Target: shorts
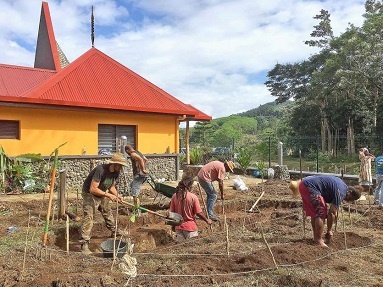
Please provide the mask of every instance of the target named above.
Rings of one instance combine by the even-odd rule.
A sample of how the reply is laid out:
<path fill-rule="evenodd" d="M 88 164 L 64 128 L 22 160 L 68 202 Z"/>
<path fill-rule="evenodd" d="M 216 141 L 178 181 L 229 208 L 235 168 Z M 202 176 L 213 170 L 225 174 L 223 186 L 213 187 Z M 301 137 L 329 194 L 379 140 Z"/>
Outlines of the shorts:
<path fill-rule="evenodd" d="M 175 240 L 179 242 L 182 241 L 186 240 L 190 238 L 197 237 L 198 235 L 198 231 L 189 231 L 178 229 L 176 229 L 175 232 L 176 232 L 175 236 Z"/>
<path fill-rule="evenodd" d="M 131 186 L 131 195 L 136 197 L 137 196 L 140 194 L 141 187 L 143 183 L 147 180 L 148 177 L 147 176 L 136 174 L 138 175 L 134 175 L 133 180 L 131 183 L 130 188 Z"/>
<path fill-rule="evenodd" d="M 306 216 L 325 219 L 327 216 L 327 206 L 325 202 L 323 197 L 319 194 L 319 195 L 311 191 L 304 185 L 303 181 L 301 181 L 299 185 L 299 191 L 301 195 L 303 206 L 303 208 L 306 214 Z"/>

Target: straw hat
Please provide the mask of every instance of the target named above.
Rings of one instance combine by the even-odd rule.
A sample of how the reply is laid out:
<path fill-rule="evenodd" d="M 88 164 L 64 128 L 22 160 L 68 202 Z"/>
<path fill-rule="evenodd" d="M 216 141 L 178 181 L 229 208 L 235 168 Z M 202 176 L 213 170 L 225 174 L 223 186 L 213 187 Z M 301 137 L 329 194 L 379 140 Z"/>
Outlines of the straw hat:
<path fill-rule="evenodd" d="M 296 197 L 298 197 L 299 193 L 299 182 L 297 181 L 291 181 L 289 184 L 289 189 L 293 192 L 293 196 Z"/>
<path fill-rule="evenodd" d="M 228 167 L 233 174 L 234 172 L 235 164 L 231 161 L 225 161 L 225 163 Z"/>
<path fill-rule="evenodd" d="M 127 167 L 128 165 L 124 156 L 122 153 L 115 153 L 110 160 L 106 161 L 110 164 L 114 163 L 115 164 L 119 164 Z"/>

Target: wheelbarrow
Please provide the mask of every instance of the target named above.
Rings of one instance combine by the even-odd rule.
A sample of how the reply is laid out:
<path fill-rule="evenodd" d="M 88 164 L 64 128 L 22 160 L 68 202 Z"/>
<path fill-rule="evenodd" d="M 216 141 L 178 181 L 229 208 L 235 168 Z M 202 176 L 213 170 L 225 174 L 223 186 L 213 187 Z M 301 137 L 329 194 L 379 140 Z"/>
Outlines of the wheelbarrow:
<path fill-rule="evenodd" d="M 163 200 L 166 198 L 171 198 L 176 191 L 176 187 L 165 184 L 161 182 L 156 181 L 150 174 L 147 179 L 147 181 L 156 193 L 156 195 L 153 200 L 153 204 L 156 200 L 158 196 L 159 198 L 158 205 L 160 206 L 164 206 Z"/>
<path fill-rule="evenodd" d="M 125 205 L 132 207 L 137 208 L 142 211 L 147 212 L 160 217 L 166 219 L 166 220 L 165 224 L 174 226 L 178 226 L 182 224 L 183 222 L 183 217 L 177 213 L 173 212 L 169 212 L 171 213 L 167 216 L 161 214 L 143 207 L 141 206 L 135 206 L 134 204 L 121 200 L 120 202 Z"/>

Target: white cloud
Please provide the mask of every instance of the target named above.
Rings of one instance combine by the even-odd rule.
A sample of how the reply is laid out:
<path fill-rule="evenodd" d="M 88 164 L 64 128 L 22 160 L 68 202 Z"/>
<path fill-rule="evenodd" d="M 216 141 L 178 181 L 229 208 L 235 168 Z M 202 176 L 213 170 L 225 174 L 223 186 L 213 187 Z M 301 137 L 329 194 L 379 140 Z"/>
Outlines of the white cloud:
<path fill-rule="evenodd" d="M 323 9 L 330 11 L 334 33 L 338 35 L 345 30 L 349 22 L 359 27 L 363 21 L 364 2 L 355 0 L 328 1 L 300 0 L 190 0 L 186 1 L 172 0 L 68 0 L 64 1 L 48 0 L 56 38 L 69 60 L 73 61 L 91 47 L 90 32 L 90 13 L 92 4 L 95 10 L 95 46 L 102 51 L 182 101 L 192 105 L 215 118 L 242 112 L 274 100 L 264 85 L 264 75 L 278 63 L 296 62 L 306 58 L 316 50 L 309 47 L 303 42 L 309 39 L 314 26 L 318 23 L 313 17 Z M 41 6 L 41 0 L 0 0 L 0 37 L 0 63 L 32 66 Z"/>

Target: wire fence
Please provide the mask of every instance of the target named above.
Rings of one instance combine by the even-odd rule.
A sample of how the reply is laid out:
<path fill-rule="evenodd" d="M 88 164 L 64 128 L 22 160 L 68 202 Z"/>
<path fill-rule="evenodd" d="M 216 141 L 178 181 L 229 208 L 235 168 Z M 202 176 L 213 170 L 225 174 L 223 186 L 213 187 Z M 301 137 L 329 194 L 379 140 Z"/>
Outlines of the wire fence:
<path fill-rule="evenodd" d="M 348 143 L 347 137 L 339 136 L 336 140 L 332 140 L 330 149 L 327 140 L 323 144 L 320 136 L 310 136 L 290 137 L 286 139 L 282 139 L 277 137 L 265 137 L 257 140 L 253 143 L 254 155 L 253 163 L 263 161 L 267 167 L 271 167 L 278 165 L 286 165 L 289 170 L 296 170 L 323 173 L 335 173 L 340 174 L 342 173 L 355 175 L 359 174 L 360 165 L 359 154 L 358 152 L 360 148 L 365 147 L 369 148 L 372 154 L 376 156 L 383 154 L 383 140 L 382 136 L 377 135 L 375 136 L 355 136 L 353 139 L 353 144 Z M 375 173 L 374 163 L 372 163 L 372 172 Z"/>

